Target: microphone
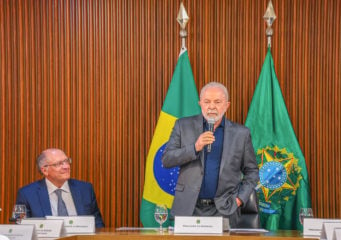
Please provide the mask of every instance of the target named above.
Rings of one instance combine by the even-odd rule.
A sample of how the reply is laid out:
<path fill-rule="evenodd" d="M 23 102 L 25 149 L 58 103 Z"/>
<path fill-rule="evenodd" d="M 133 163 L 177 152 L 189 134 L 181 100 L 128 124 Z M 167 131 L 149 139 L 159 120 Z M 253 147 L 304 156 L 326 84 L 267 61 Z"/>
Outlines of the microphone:
<path fill-rule="evenodd" d="M 212 131 L 214 131 L 214 127 L 215 119 L 211 118 L 210 117 L 207 121 L 208 127 L 208 131 L 214 132 Z M 210 144 L 208 145 L 207 146 L 207 152 L 211 152 L 211 144 Z"/>

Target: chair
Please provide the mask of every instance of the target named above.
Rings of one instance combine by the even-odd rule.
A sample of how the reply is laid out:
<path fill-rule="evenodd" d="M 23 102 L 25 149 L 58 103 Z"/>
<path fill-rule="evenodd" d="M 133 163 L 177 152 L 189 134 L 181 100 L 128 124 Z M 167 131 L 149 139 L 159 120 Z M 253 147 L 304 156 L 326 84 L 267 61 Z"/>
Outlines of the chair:
<path fill-rule="evenodd" d="M 242 206 L 241 211 L 241 216 L 239 219 L 237 226 L 239 228 L 259 228 L 260 226 L 259 214 L 258 203 L 258 199 L 257 195 L 256 190 L 253 190 L 247 202 Z"/>

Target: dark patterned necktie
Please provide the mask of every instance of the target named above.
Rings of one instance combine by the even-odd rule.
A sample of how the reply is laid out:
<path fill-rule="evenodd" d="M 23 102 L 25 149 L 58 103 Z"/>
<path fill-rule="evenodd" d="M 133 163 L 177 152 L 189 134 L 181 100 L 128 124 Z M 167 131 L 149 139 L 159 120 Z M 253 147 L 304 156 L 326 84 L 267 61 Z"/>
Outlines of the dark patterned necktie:
<path fill-rule="evenodd" d="M 57 206 L 58 216 L 68 216 L 68 214 L 65 203 L 62 198 L 61 193 L 62 195 L 62 189 L 56 189 L 55 192 L 58 198 L 58 204 Z"/>

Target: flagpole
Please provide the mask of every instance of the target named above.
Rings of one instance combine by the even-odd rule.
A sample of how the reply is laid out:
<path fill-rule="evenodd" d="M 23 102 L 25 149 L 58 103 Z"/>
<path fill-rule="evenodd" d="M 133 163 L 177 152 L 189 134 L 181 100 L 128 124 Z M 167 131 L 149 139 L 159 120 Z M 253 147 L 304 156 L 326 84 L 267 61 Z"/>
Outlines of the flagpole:
<path fill-rule="evenodd" d="M 271 38 L 273 34 L 273 29 L 271 27 L 276 18 L 276 15 L 273 8 L 272 1 L 270 0 L 267 7 L 266 11 L 263 17 L 267 24 L 266 34 L 268 42 L 268 47 L 272 48 L 271 47 Z"/>
<path fill-rule="evenodd" d="M 180 32 L 180 36 L 182 39 L 182 44 L 180 56 L 185 49 L 186 51 L 186 41 L 185 41 L 187 36 L 188 36 L 186 28 L 186 25 L 189 20 L 187 13 L 183 4 L 183 2 L 181 2 L 177 18 L 178 23 L 179 23 L 181 28 Z"/>
<path fill-rule="evenodd" d="M 271 27 L 276 18 L 276 15 L 273 8 L 272 1 L 270 0 L 267 7 L 266 11 L 263 17 L 267 24 L 266 34 L 268 43 L 267 45 L 270 49 L 271 47 L 271 39 L 273 34 L 273 30 Z M 255 188 L 255 190 L 257 190 L 262 187 L 262 184 L 260 182 Z"/>

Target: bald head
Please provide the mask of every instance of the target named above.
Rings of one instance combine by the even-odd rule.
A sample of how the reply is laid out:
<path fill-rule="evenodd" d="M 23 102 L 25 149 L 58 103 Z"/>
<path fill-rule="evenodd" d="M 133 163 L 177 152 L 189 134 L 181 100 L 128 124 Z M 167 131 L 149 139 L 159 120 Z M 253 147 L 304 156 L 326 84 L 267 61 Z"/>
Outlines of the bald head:
<path fill-rule="evenodd" d="M 211 88 L 216 88 L 220 89 L 223 93 L 226 101 L 228 102 L 229 100 L 229 94 L 227 89 L 223 84 L 216 82 L 211 82 L 207 84 L 201 89 L 200 95 L 200 99 L 202 99 L 205 94 L 206 91 Z"/>
<path fill-rule="evenodd" d="M 62 150 L 55 148 L 50 148 L 41 152 L 41 154 L 37 157 L 36 164 L 38 169 L 40 173 L 42 173 L 41 168 L 45 165 L 46 165 L 49 159 L 53 159 L 54 156 L 61 155 L 65 155 L 66 158 L 66 154 Z"/>
<path fill-rule="evenodd" d="M 68 158 L 67 156 L 62 150 L 54 148 L 44 150 L 38 157 L 37 160 L 37 167 L 38 165 L 40 171 L 44 176 L 47 179 L 53 184 L 57 187 L 60 188 L 70 177 L 70 172 L 71 158 Z"/>

